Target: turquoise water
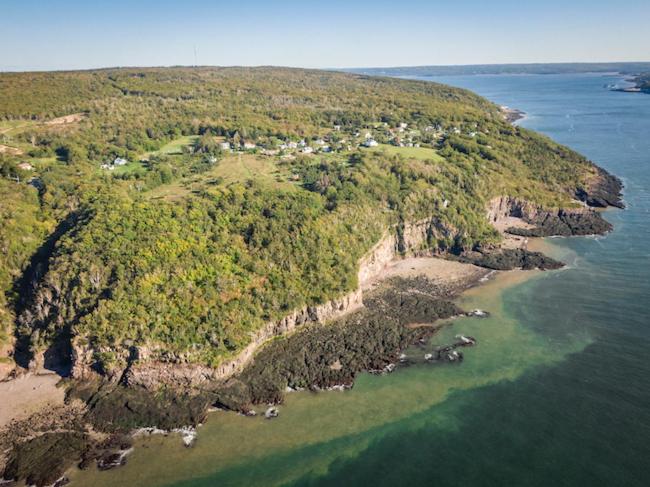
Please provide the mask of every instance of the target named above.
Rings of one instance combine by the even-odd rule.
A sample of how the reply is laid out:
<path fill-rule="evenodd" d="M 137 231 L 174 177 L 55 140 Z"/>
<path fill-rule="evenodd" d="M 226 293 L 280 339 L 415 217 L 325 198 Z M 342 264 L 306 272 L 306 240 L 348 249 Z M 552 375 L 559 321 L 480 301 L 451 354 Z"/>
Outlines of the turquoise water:
<path fill-rule="evenodd" d="M 211 486 L 334 485 L 553 486 L 646 486 L 650 459 L 650 324 L 646 309 L 650 296 L 650 197 L 650 96 L 609 92 L 602 87 L 620 80 L 614 76 L 543 76 L 444 77 L 441 82 L 469 88 L 497 102 L 524 110 L 529 115 L 521 124 L 545 133 L 583 153 L 625 180 L 628 211 L 609 211 L 606 215 L 616 230 L 605 238 L 552 239 L 549 251 L 570 264 L 567 270 L 535 274 L 510 273 L 463 296 L 462 306 L 489 309 L 493 314 L 488 320 L 460 319 L 434 339 L 444 343 L 458 332 L 476 336 L 480 345 L 468 351 L 461 367 L 411 367 L 384 377 L 362 375 L 352 391 L 289 395 L 278 420 L 251 419 L 228 413 L 215 413 L 200 430 L 195 448 L 185 449 L 177 437 L 143 439 L 125 467 L 108 472 L 72 472 L 73 485 L 206 487 Z"/>

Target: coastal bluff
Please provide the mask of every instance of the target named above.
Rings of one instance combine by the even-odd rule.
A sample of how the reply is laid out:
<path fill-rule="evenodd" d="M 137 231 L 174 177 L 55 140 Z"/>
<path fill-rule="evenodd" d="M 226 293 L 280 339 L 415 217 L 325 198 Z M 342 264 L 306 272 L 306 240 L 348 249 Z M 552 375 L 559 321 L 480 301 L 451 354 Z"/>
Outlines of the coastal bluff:
<path fill-rule="evenodd" d="M 249 344 L 235 357 L 215 367 L 183 362 L 182 359 L 171 361 L 155 360 L 156 349 L 143 346 L 134 348 L 127 366 L 118 377 L 128 386 L 139 386 L 153 391 L 164 384 L 192 388 L 212 382 L 222 382 L 241 372 L 263 344 L 274 338 L 289 334 L 303 326 L 335 320 L 363 307 L 363 291 L 380 278 L 390 264 L 407 256 L 432 256 L 441 251 L 430 246 L 431 238 L 454 236 L 455 229 L 447 227 L 434 217 L 394 226 L 360 259 L 357 277 L 357 288 L 348 293 L 323 303 L 297 309 L 279 320 L 269 322 L 254 334 Z M 491 199 L 486 207 L 486 219 L 497 228 L 514 220 L 524 224 L 504 228 L 507 233 L 524 236 L 577 235 L 586 235 L 609 232 L 612 226 L 586 203 L 576 208 L 560 208 L 548 209 L 522 199 L 508 196 L 502 196 Z M 72 376 L 77 379 L 84 379 L 90 372 L 90 361 L 93 351 L 73 345 L 73 361 Z M 621 204 L 618 195 L 610 196 L 611 201 Z"/>
<path fill-rule="evenodd" d="M 139 386 L 154 390 L 162 385 L 172 385 L 191 388 L 215 381 L 223 381 L 242 371 L 258 349 L 270 339 L 288 334 L 300 327 L 315 323 L 323 323 L 340 318 L 363 307 L 363 290 L 373 281 L 379 278 L 390 263 L 406 256 L 432 255 L 434 251 L 427 249 L 426 242 L 430 235 L 452 234 L 453 229 L 445 228 L 437 219 L 432 218 L 404 224 L 400 229 L 394 228 L 386 233 L 359 262 L 358 285 L 356 289 L 344 295 L 321 304 L 306 306 L 292 312 L 280 320 L 268 322 L 262 329 L 255 333 L 247 347 L 234 358 L 214 367 L 180 362 L 164 362 L 150 359 L 156 350 L 146 347 L 137 347 L 129 364 L 122 375 L 122 380 L 130 386 Z M 92 357 L 92 350 L 73 345 L 73 361 L 72 376 L 76 379 L 85 379 L 92 373 L 88 360 Z"/>

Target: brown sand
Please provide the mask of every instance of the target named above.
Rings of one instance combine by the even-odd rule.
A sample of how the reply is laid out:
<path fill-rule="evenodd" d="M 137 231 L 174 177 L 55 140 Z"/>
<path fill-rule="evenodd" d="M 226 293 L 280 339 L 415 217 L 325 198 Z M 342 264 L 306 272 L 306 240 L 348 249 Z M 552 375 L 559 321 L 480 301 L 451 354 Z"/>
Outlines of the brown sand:
<path fill-rule="evenodd" d="M 55 386 L 60 381 L 60 376 L 54 373 L 43 373 L 39 374 L 26 374 L 17 378 L 0 382 L 0 430 L 13 421 L 18 421 L 26 418 L 38 411 L 47 408 L 61 406 L 64 401 L 64 389 Z"/>
<path fill-rule="evenodd" d="M 426 277 L 442 287 L 449 288 L 462 288 L 474 283 L 487 274 L 489 270 L 469 264 L 452 261 L 434 257 L 409 257 L 390 263 L 377 278 L 370 281 L 367 285 L 368 289 L 374 287 L 384 280 L 396 277 L 411 278 L 421 276 Z"/>

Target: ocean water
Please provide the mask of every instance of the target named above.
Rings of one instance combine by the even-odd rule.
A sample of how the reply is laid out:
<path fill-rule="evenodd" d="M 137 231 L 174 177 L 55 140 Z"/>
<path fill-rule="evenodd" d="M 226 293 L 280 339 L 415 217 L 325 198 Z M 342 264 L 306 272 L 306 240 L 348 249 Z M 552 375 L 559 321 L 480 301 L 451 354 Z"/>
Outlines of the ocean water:
<path fill-rule="evenodd" d="M 598 238 L 547 239 L 543 250 L 570 263 L 566 270 L 542 273 L 509 272 L 461 297 L 461 306 L 486 308 L 493 313 L 489 319 L 460 319 L 433 339 L 444 344 L 459 332 L 477 337 L 479 345 L 467 351 L 461 366 L 415 366 L 382 377 L 362 375 L 352 391 L 290 394 L 277 419 L 270 421 L 218 412 L 200 429 L 195 447 L 186 449 L 177 436 L 142 439 L 125 467 L 107 472 L 71 472 L 73 485 L 206 487 L 211 486 L 333 485 L 552 486 L 649 486 L 650 480 L 650 309 L 650 96 L 607 91 L 603 86 L 621 81 L 613 75 L 443 77 L 436 80 L 471 89 L 496 102 L 526 111 L 522 125 L 542 132 L 580 152 L 624 179 L 627 211 L 610 210 L 604 216 L 615 225 L 614 233 Z"/>

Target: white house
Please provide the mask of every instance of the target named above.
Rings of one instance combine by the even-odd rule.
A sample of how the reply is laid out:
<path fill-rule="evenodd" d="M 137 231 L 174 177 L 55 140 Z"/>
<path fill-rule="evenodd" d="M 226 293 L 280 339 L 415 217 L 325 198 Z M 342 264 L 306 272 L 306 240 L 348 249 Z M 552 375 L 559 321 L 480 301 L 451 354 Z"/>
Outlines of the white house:
<path fill-rule="evenodd" d="M 116 157 L 113 162 L 113 166 L 122 166 L 128 164 L 128 161 L 125 159 L 120 157 Z"/>
<path fill-rule="evenodd" d="M 302 152 L 306 154 L 313 153 L 313 148 L 309 146 L 306 146 L 302 148 Z"/>
<path fill-rule="evenodd" d="M 321 148 L 322 152 L 327 153 L 333 152 L 331 147 L 326 145 Z"/>
<path fill-rule="evenodd" d="M 229 142 L 221 142 L 219 145 L 222 150 L 230 150 L 231 148 L 231 146 Z"/>
<path fill-rule="evenodd" d="M 295 149 L 299 146 L 298 145 L 297 143 L 293 141 L 289 141 L 287 144 L 287 147 L 290 149 Z"/>
<path fill-rule="evenodd" d="M 256 144 L 248 142 L 244 142 L 243 147 L 247 150 L 251 150 L 256 148 Z"/>

